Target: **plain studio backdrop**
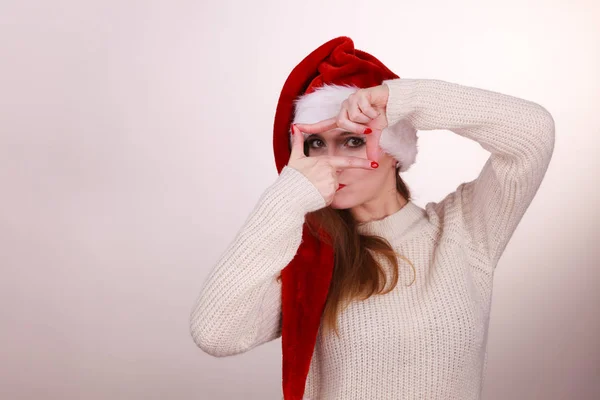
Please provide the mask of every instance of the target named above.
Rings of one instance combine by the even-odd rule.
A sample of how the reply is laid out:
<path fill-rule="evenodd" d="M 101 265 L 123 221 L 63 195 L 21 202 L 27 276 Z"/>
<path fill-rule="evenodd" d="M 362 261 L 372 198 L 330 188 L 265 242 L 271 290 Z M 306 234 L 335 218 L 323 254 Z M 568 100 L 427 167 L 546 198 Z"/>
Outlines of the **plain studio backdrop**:
<path fill-rule="evenodd" d="M 556 149 L 543 183 L 500 260 L 496 271 L 488 347 L 489 361 L 483 399 L 600 399 L 600 265 L 599 224 L 600 74 L 600 5 L 593 0 L 545 1 L 301 1 L 14 1 L 0 6 L 0 294 L 0 399 L 277 399 L 281 392 L 281 338 L 234 357 L 213 358 L 196 347 L 189 332 L 189 313 L 205 279 L 266 188 L 278 178 L 272 151 L 272 122 L 280 90 L 291 69 L 312 50 L 333 37 L 349 35 L 357 47 L 376 56 L 402 78 L 438 79 L 513 95 L 541 104 L 555 117 Z M 490 154 L 476 143 L 446 130 L 420 131 L 418 162 L 404 175 L 419 206 L 441 199 L 463 182 L 475 179 Z"/>

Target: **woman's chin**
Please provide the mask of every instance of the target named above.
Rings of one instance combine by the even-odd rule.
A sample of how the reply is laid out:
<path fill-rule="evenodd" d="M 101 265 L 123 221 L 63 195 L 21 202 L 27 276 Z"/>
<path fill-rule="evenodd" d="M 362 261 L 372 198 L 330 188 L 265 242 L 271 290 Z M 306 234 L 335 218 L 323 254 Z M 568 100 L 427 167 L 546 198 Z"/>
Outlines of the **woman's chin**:
<path fill-rule="evenodd" d="M 336 195 L 333 200 L 332 202 L 329 206 L 334 209 L 347 209 L 352 207 L 356 205 L 354 200 L 351 198 L 347 197 L 343 195 Z"/>

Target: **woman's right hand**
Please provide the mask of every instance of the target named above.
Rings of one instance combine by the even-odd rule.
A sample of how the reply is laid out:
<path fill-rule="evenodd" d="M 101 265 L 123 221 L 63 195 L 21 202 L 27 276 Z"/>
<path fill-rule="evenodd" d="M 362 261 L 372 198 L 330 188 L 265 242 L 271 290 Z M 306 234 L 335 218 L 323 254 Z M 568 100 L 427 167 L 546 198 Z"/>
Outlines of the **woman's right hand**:
<path fill-rule="evenodd" d="M 290 158 L 287 165 L 297 170 L 307 177 L 310 182 L 315 186 L 323 197 L 327 206 L 331 204 L 336 192 L 339 187 L 337 171 L 345 168 L 361 168 L 370 170 L 374 170 L 377 166 L 373 167 L 371 161 L 360 157 L 344 156 L 325 156 L 307 157 L 304 153 L 304 139 L 303 135 L 294 124 L 292 127 L 293 139 Z"/>

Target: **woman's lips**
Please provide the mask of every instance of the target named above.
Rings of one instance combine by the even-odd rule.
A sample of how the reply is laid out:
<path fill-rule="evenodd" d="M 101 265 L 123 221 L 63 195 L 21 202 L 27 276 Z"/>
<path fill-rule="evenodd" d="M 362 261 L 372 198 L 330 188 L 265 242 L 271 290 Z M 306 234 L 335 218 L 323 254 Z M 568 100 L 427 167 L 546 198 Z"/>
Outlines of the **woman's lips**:
<path fill-rule="evenodd" d="M 337 190 L 335 191 L 338 191 L 347 185 L 342 184 L 339 184 L 339 186 Z"/>

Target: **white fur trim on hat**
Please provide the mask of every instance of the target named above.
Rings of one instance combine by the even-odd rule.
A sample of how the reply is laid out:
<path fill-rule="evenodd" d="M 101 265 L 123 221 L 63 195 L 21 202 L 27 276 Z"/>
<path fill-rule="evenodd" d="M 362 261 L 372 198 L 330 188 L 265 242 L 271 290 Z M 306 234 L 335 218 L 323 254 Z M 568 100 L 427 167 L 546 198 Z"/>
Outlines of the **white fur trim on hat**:
<path fill-rule="evenodd" d="M 312 92 L 301 96 L 294 101 L 295 110 L 293 123 L 313 124 L 337 116 L 341 107 L 341 103 L 360 88 L 347 85 L 335 85 L 325 84 Z M 406 171 L 416 160 L 417 150 L 417 131 L 408 120 L 402 119 L 393 125 L 385 128 L 382 132 L 379 145 L 387 153 L 394 157 L 400 164 L 400 172 Z M 306 133 L 302 133 L 305 139 L 310 135 Z M 290 141 L 292 140 L 290 131 Z"/>

